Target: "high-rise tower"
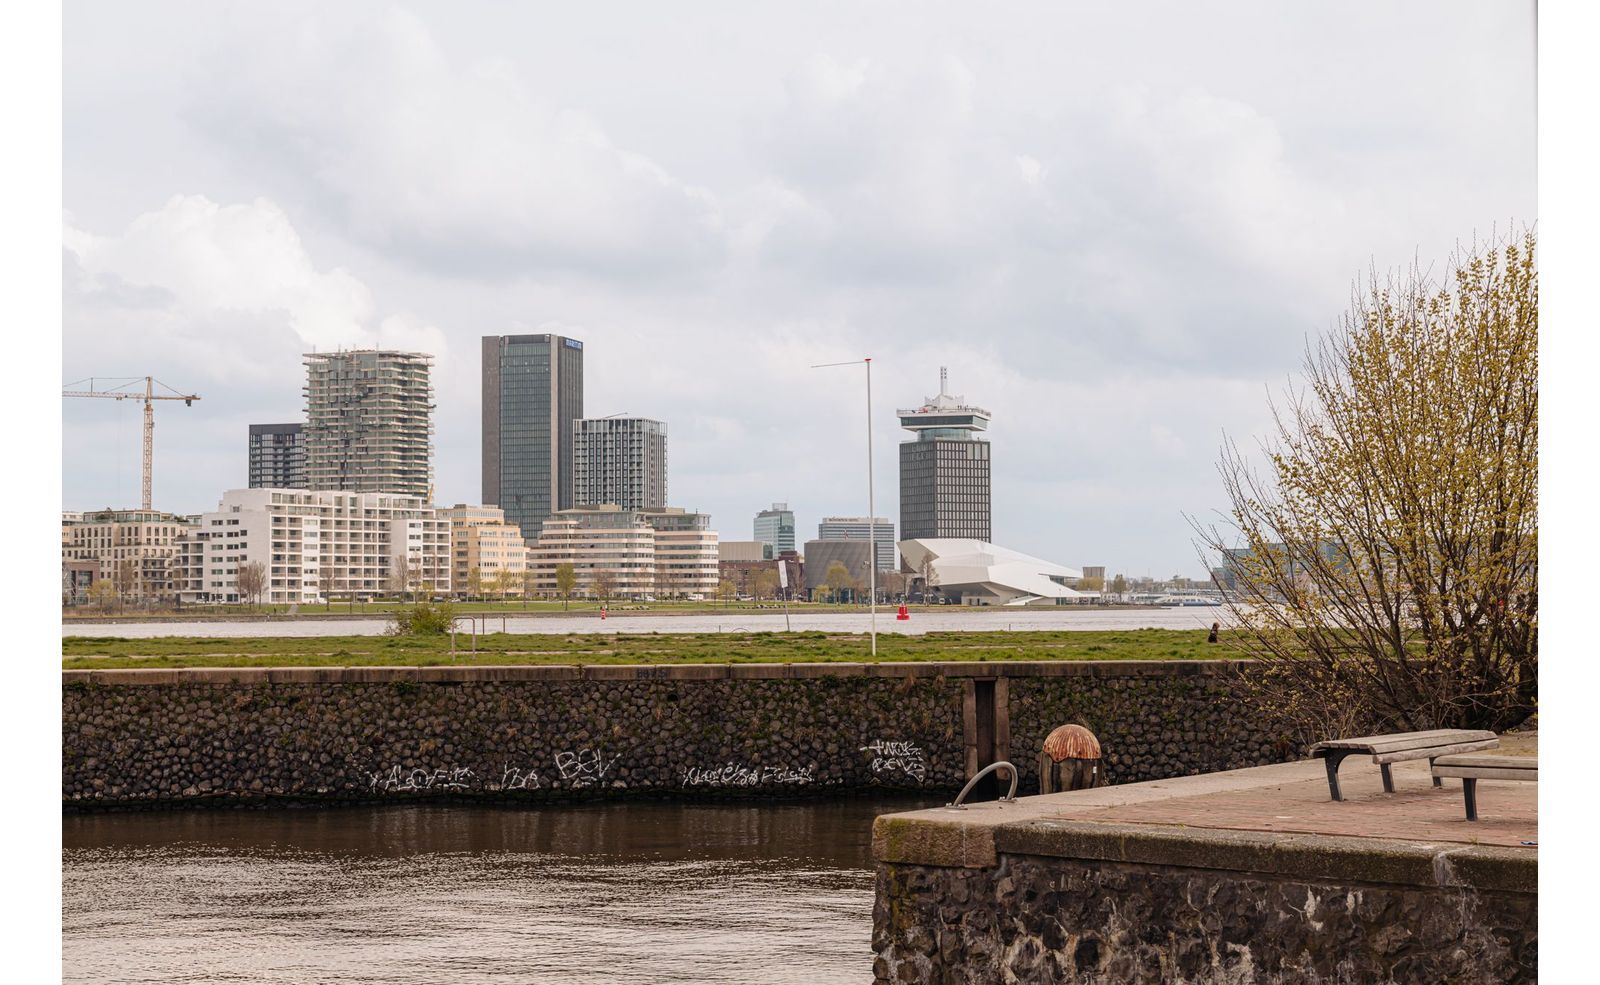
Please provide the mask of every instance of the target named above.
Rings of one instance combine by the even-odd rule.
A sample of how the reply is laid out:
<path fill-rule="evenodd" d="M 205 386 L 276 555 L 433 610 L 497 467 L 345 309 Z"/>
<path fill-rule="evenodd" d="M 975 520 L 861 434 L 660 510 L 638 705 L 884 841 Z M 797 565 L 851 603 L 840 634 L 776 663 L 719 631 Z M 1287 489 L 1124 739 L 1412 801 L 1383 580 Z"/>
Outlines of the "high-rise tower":
<path fill-rule="evenodd" d="M 915 439 L 900 444 L 900 536 L 905 539 L 942 538 L 969 538 L 989 542 L 992 536 L 990 442 L 976 435 L 988 428 L 990 412 L 947 393 L 947 371 L 941 366 L 939 393 L 917 408 L 897 410 L 902 427 L 916 435 Z"/>
<path fill-rule="evenodd" d="M 625 510 L 658 510 L 666 507 L 667 487 L 667 429 L 663 422 L 642 418 L 612 416 L 592 419 L 580 418 L 573 423 L 573 506 L 613 504 Z"/>
<path fill-rule="evenodd" d="M 426 498 L 432 485 L 431 452 L 433 393 L 430 381 L 431 356 L 425 353 L 372 350 L 346 350 L 305 355 L 307 415 L 304 430 L 306 483 L 310 490 L 389 493 Z"/>
<path fill-rule="evenodd" d="M 502 508 L 508 521 L 518 524 L 525 540 L 537 539 L 542 522 L 553 512 L 573 506 L 573 422 L 583 415 L 583 342 L 554 334 L 482 337 L 482 502 Z"/>

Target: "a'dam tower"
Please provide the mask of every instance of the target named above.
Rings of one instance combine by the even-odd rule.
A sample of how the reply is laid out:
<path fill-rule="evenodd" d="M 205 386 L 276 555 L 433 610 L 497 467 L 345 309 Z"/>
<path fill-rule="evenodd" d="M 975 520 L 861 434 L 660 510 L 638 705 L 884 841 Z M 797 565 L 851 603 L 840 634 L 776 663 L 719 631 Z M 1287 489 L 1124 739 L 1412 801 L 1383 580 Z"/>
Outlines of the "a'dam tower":
<path fill-rule="evenodd" d="M 900 444 L 900 536 L 906 540 L 932 538 L 966 538 L 987 542 L 991 540 L 991 474 L 990 443 L 979 435 L 988 429 L 990 412 L 947 393 L 947 370 L 941 366 L 939 393 L 916 408 L 897 410 L 901 426 L 916 437 Z"/>

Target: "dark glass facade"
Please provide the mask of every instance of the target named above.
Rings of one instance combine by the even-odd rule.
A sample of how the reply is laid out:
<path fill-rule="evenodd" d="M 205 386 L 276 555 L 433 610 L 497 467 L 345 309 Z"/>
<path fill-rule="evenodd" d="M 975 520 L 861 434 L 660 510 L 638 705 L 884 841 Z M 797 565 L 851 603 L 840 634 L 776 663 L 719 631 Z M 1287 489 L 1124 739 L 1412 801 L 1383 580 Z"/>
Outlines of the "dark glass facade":
<path fill-rule="evenodd" d="M 573 506 L 573 421 L 583 416 L 583 342 L 565 337 L 546 335 L 491 336 L 482 338 L 482 503 L 502 508 L 508 521 L 519 525 L 526 540 L 537 538 L 542 522 L 553 512 Z"/>
<path fill-rule="evenodd" d="M 248 488 L 307 488 L 305 436 L 302 423 L 249 425 L 248 468 Z"/>
<path fill-rule="evenodd" d="M 900 536 L 904 539 L 939 538 L 970 538 L 991 542 L 991 477 L 990 443 L 981 439 L 933 437 L 923 434 L 920 439 L 900 444 Z"/>

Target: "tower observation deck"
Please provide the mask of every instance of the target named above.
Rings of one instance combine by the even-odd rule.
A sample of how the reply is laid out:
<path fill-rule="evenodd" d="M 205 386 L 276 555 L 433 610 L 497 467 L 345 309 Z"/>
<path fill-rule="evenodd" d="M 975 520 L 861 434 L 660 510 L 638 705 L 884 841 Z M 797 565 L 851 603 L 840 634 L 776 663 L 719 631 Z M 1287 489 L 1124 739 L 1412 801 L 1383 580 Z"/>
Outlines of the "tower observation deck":
<path fill-rule="evenodd" d="M 971 439 L 974 432 L 987 430 L 992 415 L 988 410 L 965 402 L 963 397 L 947 394 L 947 368 L 940 367 L 940 389 L 938 395 L 926 399 L 921 407 L 896 410 L 903 428 L 916 434 L 919 440 L 932 440 L 938 438 Z"/>

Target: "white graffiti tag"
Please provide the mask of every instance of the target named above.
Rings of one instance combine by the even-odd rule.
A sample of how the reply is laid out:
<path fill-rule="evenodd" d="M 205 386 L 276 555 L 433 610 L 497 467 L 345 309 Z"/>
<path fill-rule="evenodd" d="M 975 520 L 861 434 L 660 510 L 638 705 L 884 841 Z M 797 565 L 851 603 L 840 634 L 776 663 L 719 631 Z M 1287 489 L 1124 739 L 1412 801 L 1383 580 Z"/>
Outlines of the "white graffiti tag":
<path fill-rule="evenodd" d="M 619 757 L 615 755 L 608 759 L 599 751 L 590 748 L 558 753 L 555 757 L 555 764 L 561 780 L 570 781 L 573 788 L 581 788 L 600 784 L 608 773 L 615 765 Z"/>
<path fill-rule="evenodd" d="M 506 763 L 503 769 L 501 789 L 506 790 L 515 790 L 522 789 L 535 790 L 541 788 L 541 779 L 537 771 L 531 768 L 525 770 Z"/>
<path fill-rule="evenodd" d="M 874 774 L 891 773 L 902 773 L 911 777 L 919 783 L 924 781 L 928 769 L 923 749 L 911 742 L 878 740 L 867 746 L 861 747 L 859 751 L 873 753 L 870 768 Z"/>
<path fill-rule="evenodd" d="M 475 774 L 471 769 L 463 767 L 439 768 L 433 770 L 417 769 L 406 771 L 397 765 L 387 771 L 367 772 L 370 790 L 381 791 L 416 791 L 434 789 L 468 789 Z"/>
<path fill-rule="evenodd" d="M 681 774 L 682 786 L 736 787 L 775 784 L 807 785 L 813 782 L 815 766 L 811 765 L 798 769 L 780 766 L 759 766 L 730 762 L 719 766 L 690 768 Z"/>

